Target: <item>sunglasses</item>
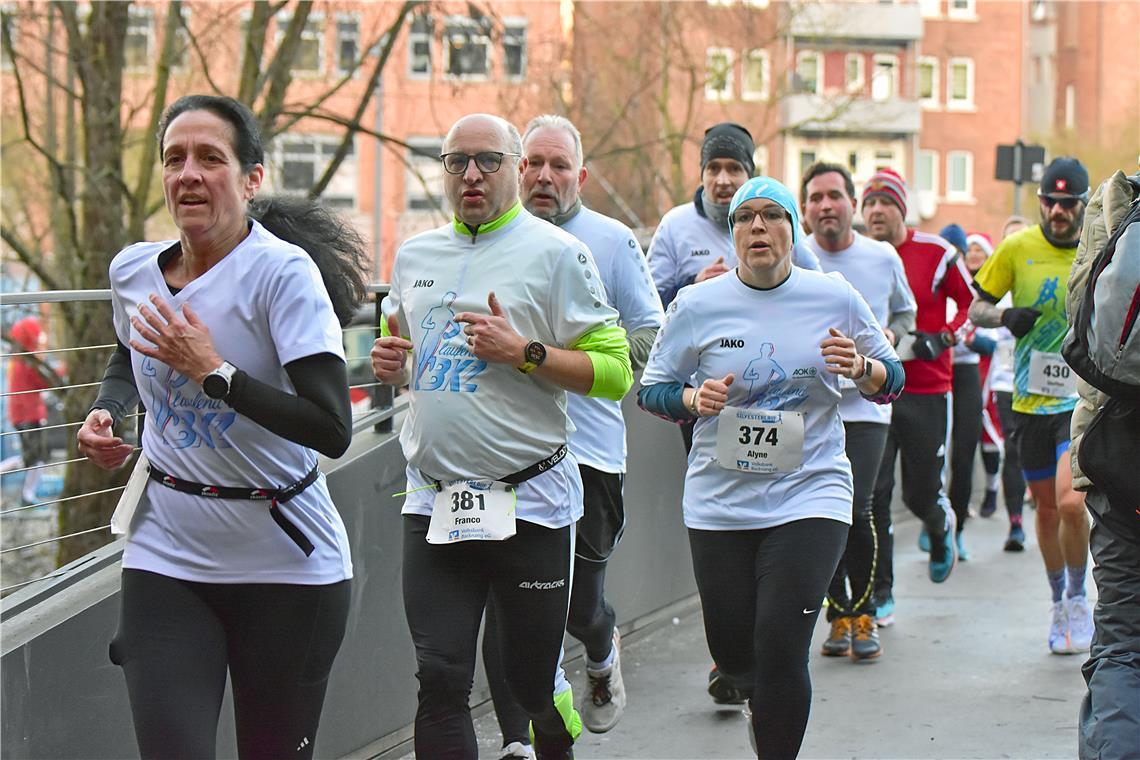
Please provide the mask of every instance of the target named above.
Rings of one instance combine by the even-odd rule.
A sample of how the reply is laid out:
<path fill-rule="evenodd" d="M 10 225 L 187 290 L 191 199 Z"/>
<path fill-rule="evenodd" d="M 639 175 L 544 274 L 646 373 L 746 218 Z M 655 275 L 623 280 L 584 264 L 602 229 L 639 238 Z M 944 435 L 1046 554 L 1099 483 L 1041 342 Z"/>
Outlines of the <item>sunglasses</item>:
<path fill-rule="evenodd" d="M 1059 204 L 1063 210 L 1072 210 L 1081 202 L 1083 202 L 1083 198 L 1074 196 L 1057 198 L 1042 194 L 1039 198 L 1042 204 L 1047 208 L 1051 209 L 1055 204 Z"/>

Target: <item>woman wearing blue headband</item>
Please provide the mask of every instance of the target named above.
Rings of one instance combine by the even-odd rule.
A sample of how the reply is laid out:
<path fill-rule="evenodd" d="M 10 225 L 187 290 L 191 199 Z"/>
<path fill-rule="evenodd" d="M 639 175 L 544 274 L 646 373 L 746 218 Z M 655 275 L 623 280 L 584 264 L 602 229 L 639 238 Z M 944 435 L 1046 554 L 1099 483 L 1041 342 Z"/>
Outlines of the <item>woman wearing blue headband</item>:
<path fill-rule="evenodd" d="M 710 652 L 716 665 L 708 686 L 719 702 L 746 703 L 750 734 L 760 758 L 789 758 L 798 754 L 806 727 L 811 693 L 808 659 L 811 636 L 830 579 L 842 553 L 851 520 L 852 481 L 838 409 L 841 384 L 853 383 L 872 402 L 890 403 L 903 387 L 902 366 L 865 301 L 845 279 L 792 266 L 792 248 L 801 233 L 796 201 L 784 184 L 759 176 L 746 182 L 732 198 L 729 213 L 738 265 L 733 273 L 682 289 L 671 305 L 643 376 L 638 402 L 648 411 L 677 422 L 697 418 L 682 502 Z"/>

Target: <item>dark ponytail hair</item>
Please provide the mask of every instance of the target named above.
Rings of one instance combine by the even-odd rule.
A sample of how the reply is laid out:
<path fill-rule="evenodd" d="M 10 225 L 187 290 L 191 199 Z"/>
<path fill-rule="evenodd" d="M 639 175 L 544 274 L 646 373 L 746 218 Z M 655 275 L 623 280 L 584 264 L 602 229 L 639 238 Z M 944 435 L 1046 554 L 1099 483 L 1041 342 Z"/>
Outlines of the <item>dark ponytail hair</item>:
<path fill-rule="evenodd" d="M 305 250 L 317 265 L 341 326 L 348 325 L 366 294 L 366 274 L 369 264 L 367 246 L 361 235 L 344 220 L 315 201 L 301 197 L 274 196 L 249 201 L 247 214 L 259 222 L 272 234 Z M 167 108 L 161 119 L 157 135 L 161 160 L 165 133 L 170 123 L 181 114 L 197 110 L 208 111 L 229 123 L 233 132 L 233 148 L 243 172 L 249 173 L 256 165 L 264 163 L 264 149 L 256 117 L 246 105 L 229 97 L 209 95 L 191 95 L 180 98 Z"/>
<path fill-rule="evenodd" d="M 347 326 L 366 295 L 365 273 L 370 262 L 365 240 L 354 228 L 337 215 L 315 201 L 302 197 L 270 196 L 249 201 L 248 214 L 274 235 L 305 250 L 317 265 L 341 326 Z"/>

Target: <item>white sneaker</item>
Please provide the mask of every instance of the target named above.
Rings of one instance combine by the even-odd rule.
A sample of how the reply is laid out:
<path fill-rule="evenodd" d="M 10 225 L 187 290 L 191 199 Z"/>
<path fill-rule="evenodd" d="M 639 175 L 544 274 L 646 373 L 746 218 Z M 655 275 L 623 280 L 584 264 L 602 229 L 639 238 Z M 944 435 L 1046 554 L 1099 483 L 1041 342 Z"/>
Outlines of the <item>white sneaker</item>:
<path fill-rule="evenodd" d="M 1072 646 L 1067 609 L 1064 600 L 1053 603 L 1051 611 L 1051 622 L 1048 640 L 1050 651 L 1055 654 L 1070 654 L 1075 651 Z"/>
<path fill-rule="evenodd" d="M 499 760 L 511 760 L 515 758 L 525 758 L 528 760 L 535 760 L 535 753 L 532 746 L 518 742 L 512 742 L 502 749 L 503 754 Z"/>
<path fill-rule="evenodd" d="M 1084 594 L 1065 599 L 1065 604 L 1069 627 L 1071 651 L 1075 653 L 1080 652 L 1088 652 L 1092 643 L 1094 628 L 1092 611 Z"/>
<path fill-rule="evenodd" d="M 743 712 L 746 722 L 746 727 L 750 746 L 754 754 L 758 755 L 755 733 L 752 722 L 752 712 L 749 700 L 745 702 Z"/>
<path fill-rule="evenodd" d="M 582 712 L 583 725 L 593 733 L 604 733 L 612 729 L 618 722 L 623 714 L 627 699 L 620 667 L 620 633 L 615 626 L 613 636 L 613 660 L 609 667 L 595 671 L 587 666 L 588 686 L 588 697 L 584 702 Z"/>

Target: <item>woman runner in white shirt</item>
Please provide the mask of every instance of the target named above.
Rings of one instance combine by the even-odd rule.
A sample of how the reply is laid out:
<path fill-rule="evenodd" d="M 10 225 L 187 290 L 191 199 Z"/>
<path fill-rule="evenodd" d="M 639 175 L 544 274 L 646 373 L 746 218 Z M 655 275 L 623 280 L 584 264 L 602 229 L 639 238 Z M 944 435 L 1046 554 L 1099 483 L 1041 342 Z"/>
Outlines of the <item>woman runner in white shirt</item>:
<path fill-rule="evenodd" d="M 852 381 L 872 401 L 888 403 L 902 390 L 902 367 L 866 302 L 844 278 L 792 267 L 791 250 L 800 233 L 797 204 L 780 182 L 760 176 L 745 183 L 731 200 L 730 215 L 738 265 L 733 273 L 685 288 L 670 306 L 643 376 L 639 402 L 644 409 L 677 422 L 697 418 L 682 505 L 704 617 L 707 639 L 718 677 L 749 699 L 751 730 L 760 757 L 785 758 L 797 755 L 806 726 L 810 701 L 808 654 L 812 632 L 826 589 L 843 549 L 851 519 L 852 481 L 838 409 L 841 377 Z"/>

